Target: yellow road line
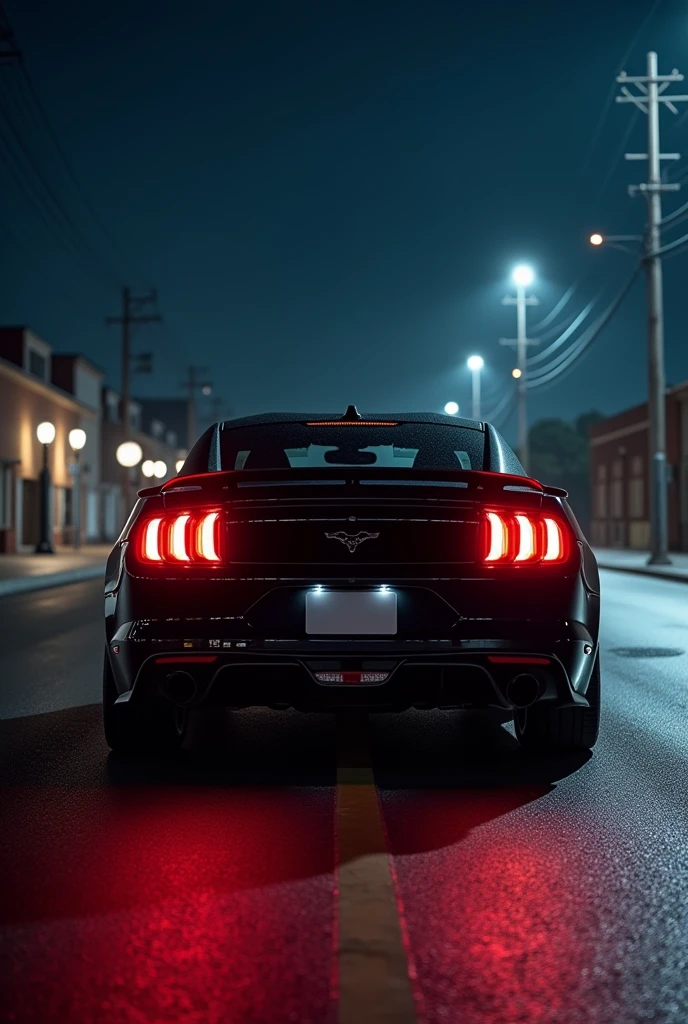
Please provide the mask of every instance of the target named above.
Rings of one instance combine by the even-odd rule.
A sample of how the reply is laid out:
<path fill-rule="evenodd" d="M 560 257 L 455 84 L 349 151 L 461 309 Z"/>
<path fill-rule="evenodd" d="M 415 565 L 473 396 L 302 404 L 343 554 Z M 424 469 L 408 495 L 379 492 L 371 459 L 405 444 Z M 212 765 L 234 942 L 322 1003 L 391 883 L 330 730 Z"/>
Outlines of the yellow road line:
<path fill-rule="evenodd" d="M 369 751 L 367 733 L 367 714 L 340 714 L 338 722 L 337 825 L 338 860 L 338 910 L 339 1024 L 418 1024 L 399 915 Z"/>

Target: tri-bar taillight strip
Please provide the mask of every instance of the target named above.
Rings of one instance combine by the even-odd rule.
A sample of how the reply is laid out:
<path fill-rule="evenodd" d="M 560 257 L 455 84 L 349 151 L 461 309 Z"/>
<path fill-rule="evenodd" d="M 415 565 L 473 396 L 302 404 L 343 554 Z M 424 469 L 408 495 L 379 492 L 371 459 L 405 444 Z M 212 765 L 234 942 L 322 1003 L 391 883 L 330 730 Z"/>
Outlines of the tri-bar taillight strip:
<path fill-rule="evenodd" d="M 189 513 L 159 516 L 148 520 L 142 524 L 138 554 L 141 560 L 148 563 L 167 563 L 197 565 L 218 564 L 221 560 L 219 529 L 220 513 L 216 511 L 194 515 Z"/>
<path fill-rule="evenodd" d="M 487 542 L 483 561 L 492 564 L 530 564 L 538 562 L 553 563 L 565 561 L 568 556 L 566 531 L 556 519 L 525 514 L 517 514 L 513 515 L 487 511 Z"/>

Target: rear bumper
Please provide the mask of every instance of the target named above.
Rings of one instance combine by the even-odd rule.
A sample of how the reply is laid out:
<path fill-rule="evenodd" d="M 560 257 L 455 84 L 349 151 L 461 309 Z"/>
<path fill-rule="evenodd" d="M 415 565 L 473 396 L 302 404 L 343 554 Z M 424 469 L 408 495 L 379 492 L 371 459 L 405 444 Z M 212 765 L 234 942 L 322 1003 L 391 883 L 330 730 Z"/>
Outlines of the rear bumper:
<path fill-rule="evenodd" d="M 508 684 L 518 675 L 527 674 L 536 680 L 538 697 L 560 706 L 588 703 L 585 698 L 598 644 L 580 623 L 512 627 L 507 637 L 436 641 L 372 640 L 366 641 L 257 639 L 224 641 L 227 647 L 215 647 L 212 639 L 177 641 L 150 638 L 151 623 L 131 623 L 119 630 L 108 647 L 121 701 L 136 701 L 170 695 L 170 678 L 174 673 L 185 672 L 194 685 L 188 703 L 199 706 L 292 708 L 303 711 L 323 711 L 362 706 L 371 710 L 398 711 L 413 708 L 515 707 Z M 341 673 L 387 673 L 383 683 L 320 683 L 318 675 Z"/>

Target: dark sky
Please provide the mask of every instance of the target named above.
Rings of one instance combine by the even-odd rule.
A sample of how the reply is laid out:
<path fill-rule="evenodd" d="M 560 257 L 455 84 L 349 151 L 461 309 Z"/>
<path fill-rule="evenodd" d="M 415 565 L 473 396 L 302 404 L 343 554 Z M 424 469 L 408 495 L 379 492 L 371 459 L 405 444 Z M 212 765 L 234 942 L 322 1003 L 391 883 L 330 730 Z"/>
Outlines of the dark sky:
<path fill-rule="evenodd" d="M 616 160 L 633 108 L 612 103 L 592 152 L 591 143 L 620 61 L 653 4 L 647 0 L 580 0 L 576 3 L 462 3 L 457 0 L 298 0 L 184 3 L 11 0 L 5 4 L 36 88 L 94 210 L 118 243 L 115 251 L 81 205 L 48 138 L 31 115 L 17 68 L 1 67 L 5 105 L 50 186 L 79 231 L 78 256 L 59 244 L 70 232 L 49 229 L 1 168 L 0 230 L 5 238 L 0 286 L 0 321 L 28 324 L 60 350 L 82 350 L 119 382 L 117 334 L 102 318 L 119 310 L 118 282 L 157 287 L 165 324 L 139 329 L 135 345 L 156 354 L 156 373 L 135 381 L 136 394 L 175 394 L 186 362 L 206 364 L 218 391 L 236 416 L 271 409 L 342 409 L 351 401 L 366 409 L 438 410 L 452 398 L 469 414 L 470 385 L 464 359 L 475 350 L 485 357 L 486 412 L 511 384 L 512 358 L 497 338 L 515 333 L 515 311 L 500 305 L 514 261 L 529 260 L 538 272 L 539 321 L 573 283 L 579 284 L 561 318 L 603 292 L 595 312 L 601 312 L 630 273 L 632 257 L 613 251 L 590 251 L 585 239 L 593 227 L 626 234 L 643 229 L 643 200 L 627 198 L 626 184 L 644 180 L 642 165 Z M 594 406 L 610 413 L 644 399 L 646 392 L 644 289 L 640 279 L 624 306 L 574 373 L 555 387 L 532 393 L 531 416 L 573 416 Z M 688 8 L 682 0 L 660 2 L 627 63 L 629 73 L 643 73 L 646 50 L 659 50 L 661 71 L 688 70 Z M 667 380 L 688 379 L 685 304 L 686 254 L 665 262 Z M 665 113 L 662 149 L 686 154 L 674 178 L 688 172 L 688 122 Z M 640 114 L 626 148 L 645 150 L 646 118 Z M 2 118 L 2 137 L 17 147 Z M 35 197 L 41 183 L 26 180 Z M 667 210 L 686 200 L 667 198 Z"/>

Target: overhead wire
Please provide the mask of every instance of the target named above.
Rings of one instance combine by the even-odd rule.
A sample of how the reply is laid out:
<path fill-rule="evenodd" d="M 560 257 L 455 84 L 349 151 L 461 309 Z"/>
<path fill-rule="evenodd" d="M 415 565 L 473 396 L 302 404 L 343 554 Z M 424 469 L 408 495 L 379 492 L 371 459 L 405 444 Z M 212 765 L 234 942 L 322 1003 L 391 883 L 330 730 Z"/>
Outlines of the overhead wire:
<path fill-rule="evenodd" d="M 630 290 L 635 281 L 641 266 L 642 261 L 638 260 L 630 276 L 607 308 L 595 322 L 581 337 L 576 343 L 533 376 L 529 377 L 526 386 L 530 389 L 539 388 L 552 383 L 563 374 L 570 372 L 581 357 L 587 352 L 623 301 Z"/>
<path fill-rule="evenodd" d="M 591 300 L 588 304 L 574 319 L 570 324 L 551 345 L 526 361 L 528 366 L 540 362 L 545 359 L 564 344 L 578 328 L 591 312 L 596 300 Z"/>
<path fill-rule="evenodd" d="M 539 323 L 531 327 L 533 334 L 537 334 L 540 329 L 549 325 L 564 308 L 580 284 L 575 282 L 565 293 L 549 314 Z"/>

